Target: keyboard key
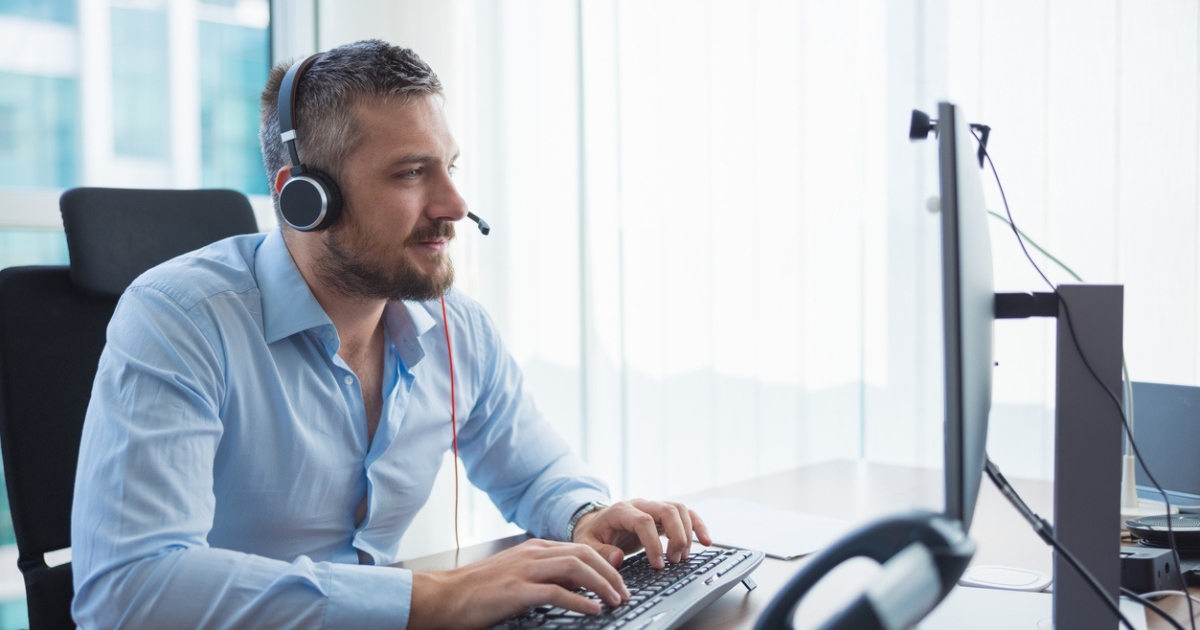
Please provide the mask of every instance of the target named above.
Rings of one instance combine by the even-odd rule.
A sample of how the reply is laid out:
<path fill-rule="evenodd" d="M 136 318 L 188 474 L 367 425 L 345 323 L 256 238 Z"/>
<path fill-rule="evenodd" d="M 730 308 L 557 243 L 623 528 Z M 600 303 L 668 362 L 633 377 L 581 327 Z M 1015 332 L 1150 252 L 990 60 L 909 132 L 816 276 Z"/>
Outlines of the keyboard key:
<path fill-rule="evenodd" d="M 723 567 L 717 574 L 718 577 L 727 574 L 749 557 L 747 554 L 740 554 L 733 559 L 732 562 Z"/>

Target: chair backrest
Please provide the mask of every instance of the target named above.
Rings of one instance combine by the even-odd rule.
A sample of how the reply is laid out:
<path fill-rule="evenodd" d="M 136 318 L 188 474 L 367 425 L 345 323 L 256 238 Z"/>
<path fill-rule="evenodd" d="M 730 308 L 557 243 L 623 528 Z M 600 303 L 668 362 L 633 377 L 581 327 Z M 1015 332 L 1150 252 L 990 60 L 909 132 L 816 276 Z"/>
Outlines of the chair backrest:
<path fill-rule="evenodd" d="M 70 516 L 81 431 L 107 326 L 120 294 L 137 275 L 162 262 L 225 237 L 257 231 L 249 200 L 235 191 L 187 191 L 76 189 L 66 192 L 60 201 L 71 260 L 70 267 L 18 267 L 0 270 L 0 442 L 9 501 L 19 554 L 18 564 L 25 578 L 31 630 L 74 628 L 69 609 L 73 591 L 70 563 L 48 568 L 43 554 L 70 546 Z"/>
<path fill-rule="evenodd" d="M 88 293 L 117 297 L 141 273 L 165 261 L 230 236 L 255 232 L 257 228 L 252 209 L 245 195 L 231 190 L 168 190 L 77 188 L 63 193 L 60 204 L 70 257 L 71 278 L 74 285 Z"/>

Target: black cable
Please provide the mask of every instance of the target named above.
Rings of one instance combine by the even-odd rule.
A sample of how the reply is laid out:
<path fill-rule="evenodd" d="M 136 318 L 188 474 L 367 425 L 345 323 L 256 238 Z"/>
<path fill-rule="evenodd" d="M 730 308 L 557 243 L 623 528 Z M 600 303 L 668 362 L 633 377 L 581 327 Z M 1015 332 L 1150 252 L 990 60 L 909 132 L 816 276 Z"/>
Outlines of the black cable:
<path fill-rule="evenodd" d="M 1031 510 L 991 460 L 988 457 L 985 461 L 985 472 L 1001 492 L 1033 527 L 1041 539 L 1067 561 L 1129 630 L 1134 630 L 1134 626 L 1129 621 L 1120 611 L 1118 602 L 1107 593 L 1094 575 L 1083 566 L 1081 562 L 1054 537 L 1051 525 L 1044 519 Z"/>
<path fill-rule="evenodd" d="M 1137 602 L 1146 608 L 1151 610 L 1164 619 L 1178 630 L 1186 630 L 1181 624 L 1162 609 L 1148 599 L 1147 599 L 1125 587 L 1121 587 L 1121 593 L 1126 597 Z"/>
<path fill-rule="evenodd" d="M 1171 520 L 1171 505 L 1167 493 L 1155 478 L 1137 446 L 1132 431 L 1120 400 L 1098 375 L 1084 354 L 1075 332 L 1067 303 L 1058 292 L 1057 286 L 1045 275 L 1029 252 L 1019 231 L 1016 226 L 994 163 L 982 139 L 972 129 L 971 133 L 980 144 L 982 154 L 986 159 L 998 187 L 1009 223 L 1025 256 L 1038 274 L 1054 292 L 1062 306 L 1073 344 L 1083 363 L 1093 378 L 1107 394 L 1116 406 L 1121 419 L 1121 423 L 1136 459 L 1157 491 L 1162 495 L 1165 504 L 1168 535 L 1168 541 L 1176 566 L 1180 566 L 1181 562 Z M 1188 608 L 1191 630 L 1196 630 L 1195 615 L 1191 599 L 1188 597 Z"/>

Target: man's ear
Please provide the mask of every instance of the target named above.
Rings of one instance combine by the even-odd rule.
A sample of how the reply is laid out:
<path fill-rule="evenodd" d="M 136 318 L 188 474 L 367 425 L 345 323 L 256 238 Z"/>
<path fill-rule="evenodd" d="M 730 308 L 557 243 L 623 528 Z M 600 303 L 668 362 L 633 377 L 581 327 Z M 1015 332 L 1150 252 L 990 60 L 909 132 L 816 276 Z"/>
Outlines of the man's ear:
<path fill-rule="evenodd" d="M 291 178 L 290 171 L 291 166 L 283 166 L 277 171 L 274 182 L 274 187 L 277 195 L 279 194 L 287 181 Z"/>

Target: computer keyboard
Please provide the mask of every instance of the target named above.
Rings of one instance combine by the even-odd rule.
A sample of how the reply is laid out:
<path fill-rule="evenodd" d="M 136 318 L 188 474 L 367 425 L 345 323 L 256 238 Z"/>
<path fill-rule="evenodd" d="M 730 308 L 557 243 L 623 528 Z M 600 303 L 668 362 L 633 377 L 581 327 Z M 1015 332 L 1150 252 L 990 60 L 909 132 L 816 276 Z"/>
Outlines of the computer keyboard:
<path fill-rule="evenodd" d="M 747 576 L 761 564 L 764 556 L 761 551 L 707 549 L 690 554 L 688 560 L 675 564 L 667 563 L 665 569 L 653 569 L 644 552 L 628 557 L 619 570 L 632 597 L 615 609 L 603 603 L 601 614 L 590 615 L 548 606 L 534 607 L 495 626 L 492 630 L 511 630 L 537 628 L 600 630 L 668 630 L 675 628 L 740 582 L 745 581 L 747 588 L 754 588 L 754 582 Z M 580 592 L 597 601 L 599 597 L 588 591 Z"/>

